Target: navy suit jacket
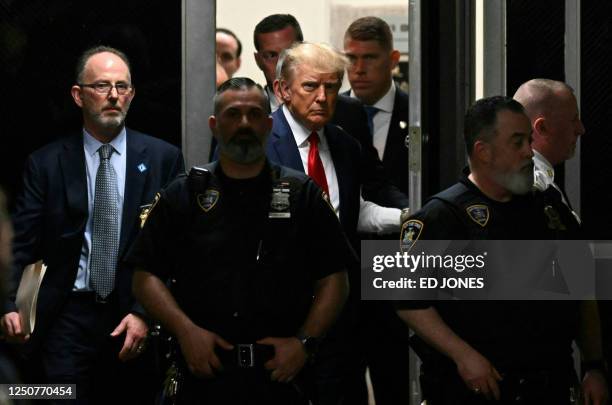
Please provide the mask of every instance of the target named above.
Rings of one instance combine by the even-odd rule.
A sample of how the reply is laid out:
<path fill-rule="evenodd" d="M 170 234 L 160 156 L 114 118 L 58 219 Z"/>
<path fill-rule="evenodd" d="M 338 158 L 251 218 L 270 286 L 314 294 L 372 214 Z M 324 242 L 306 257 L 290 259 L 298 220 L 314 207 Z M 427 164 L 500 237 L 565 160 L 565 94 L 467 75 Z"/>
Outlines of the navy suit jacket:
<path fill-rule="evenodd" d="M 48 267 L 38 296 L 36 328 L 30 340 L 31 345 L 37 344 L 57 315 L 73 287 L 77 272 L 88 214 L 88 198 L 85 160 L 82 133 L 52 143 L 32 153 L 27 161 L 24 177 L 24 190 L 18 199 L 14 223 L 15 234 L 13 248 L 14 260 L 5 312 L 14 311 L 16 290 L 25 266 L 41 259 Z M 119 252 L 119 262 L 116 275 L 115 290 L 122 316 L 132 311 L 143 313 L 142 309 L 136 304 L 131 292 L 132 271 L 120 265 L 121 259 L 139 231 L 141 206 L 152 202 L 156 192 L 180 172 L 184 171 L 183 157 L 179 149 L 161 140 L 127 129 L 125 190 Z"/>
<path fill-rule="evenodd" d="M 356 231 L 359 213 L 361 177 L 361 149 L 359 143 L 342 129 L 334 125 L 327 124 L 324 128 L 324 132 L 335 168 L 338 181 L 340 205 L 339 210 L 340 221 L 350 241 L 356 246 Z M 272 114 L 273 120 L 273 127 L 267 143 L 266 152 L 269 160 L 304 173 L 304 168 L 294 136 L 281 108 Z"/>
<path fill-rule="evenodd" d="M 408 94 L 396 87 L 396 91 L 389 129 L 382 161 L 384 168 L 384 177 L 388 180 L 404 194 L 408 195 L 408 150 L 405 145 L 405 140 L 408 133 L 408 115 L 409 101 Z M 348 97 L 350 93 L 350 90 L 342 94 Z M 369 140 L 370 144 L 372 143 L 370 134 Z"/>

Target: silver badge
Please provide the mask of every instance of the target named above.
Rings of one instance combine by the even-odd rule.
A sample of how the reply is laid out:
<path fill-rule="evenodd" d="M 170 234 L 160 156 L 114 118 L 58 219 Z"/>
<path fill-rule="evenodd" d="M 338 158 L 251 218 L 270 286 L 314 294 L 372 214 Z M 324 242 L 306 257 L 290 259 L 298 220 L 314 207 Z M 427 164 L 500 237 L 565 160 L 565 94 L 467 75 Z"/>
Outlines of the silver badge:
<path fill-rule="evenodd" d="M 290 209 L 290 189 L 287 187 L 283 187 L 288 184 L 283 183 L 278 187 L 273 187 L 272 192 L 270 207 L 269 218 L 291 218 Z"/>

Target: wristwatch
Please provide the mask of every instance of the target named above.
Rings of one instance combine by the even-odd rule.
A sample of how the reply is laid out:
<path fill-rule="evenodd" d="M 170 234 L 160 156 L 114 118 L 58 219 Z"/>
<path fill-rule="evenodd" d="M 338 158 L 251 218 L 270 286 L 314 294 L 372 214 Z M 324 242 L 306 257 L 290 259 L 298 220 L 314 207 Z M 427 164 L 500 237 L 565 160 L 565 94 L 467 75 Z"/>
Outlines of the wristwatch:
<path fill-rule="evenodd" d="M 303 332 L 299 332 L 295 337 L 301 342 L 304 347 L 306 354 L 309 359 L 315 354 L 318 349 L 320 342 L 320 338 L 314 337 L 307 334 Z"/>

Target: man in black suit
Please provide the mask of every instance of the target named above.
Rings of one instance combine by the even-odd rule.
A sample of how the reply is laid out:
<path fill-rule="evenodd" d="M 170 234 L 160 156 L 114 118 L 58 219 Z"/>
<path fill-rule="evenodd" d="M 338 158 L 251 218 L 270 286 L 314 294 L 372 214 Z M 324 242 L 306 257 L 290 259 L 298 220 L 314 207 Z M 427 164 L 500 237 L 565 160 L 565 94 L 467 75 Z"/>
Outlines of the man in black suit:
<path fill-rule="evenodd" d="M 392 72 L 399 62 L 400 51 L 393 49 L 393 40 L 391 31 L 387 23 L 376 17 L 366 17 L 355 20 L 347 29 L 344 39 L 344 51 L 350 62 L 348 77 L 352 89 L 344 94 L 358 99 L 366 106 L 373 143 L 383 164 L 387 176 L 402 192 L 407 193 L 408 185 L 408 153 L 405 142 L 408 131 L 408 95 L 396 86 L 392 78 Z"/>
<path fill-rule="evenodd" d="M 392 33 L 387 23 L 376 17 L 366 17 L 355 20 L 347 29 L 344 39 L 344 52 L 350 63 L 347 72 L 352 89 L 345 95 L 360 99 L 368 114 L 370 130 L 369 134 L 384 166 L 385 176 L 404 193 L 408 193 L 408 152 L 405 146 L 405 139 L 407 135 L 408 107 L 408 95 L 395 86 L 392 77 L 392 71 L 398 64 L 400 55 L 399 51 L 393 49 Z M 408 330 L 387 302 L 376 302 L 362 307 L 365 312 L 362 318 L 365 323 L 363 336 L 372 384 L 377 404 L 409 404 L 409 361 Z M 380 342 L 376 345 L 366 344 L 373 341 Z"/>
<path fill-rule="evenodd" d="M 152 201 L 155 194 L 163 185 L 184 169 L 182 154 L 177 148 L 162 141 L 125 128 L 125 118 L 134 95 L 128 59 L 123 53 L 113 48 L 100 46 L 85 51 L 77 63 L 77 82 L 71 89 L 72 97 L 83 113 L 83 130 L 81 134 L 59 140 L 36 151 L 29 157 L 24 177 L 24 189 L 18 201 L 15 218 L 14 259 L 9 297 L 2 320 L 3 331 L 10 340 L 24 343 L 27 357 L 40 359 L 45 383 L 76 384 L 77 397 L 81 403 L 111 403 L 111 397 L 125 392 L 126 400 L 140 402 L 145 398 L 133 374 L 138 361 L 123 363 L 140 355 L 144 350 L 148 329 L 142 308 L 136 304 L 131 293 L 132 272 L 117 263 L 137 234 L 140 222 L 139 215 L 144 205 Z M 16 288 L 25 266 L 41 259 L 48 267 L 38 295 L 36 327 L 31 336 L 25 334 L 15 303 Z"/>
<path fill-rule="evenodd" d="M 336 106 L 331 119 L 331 123 L 339 126 L 352 136 L 358 140 L 362 148 L 360 164 L 364 175 L 362 192 L 365 199 L 387 207 L 404 208 L 408 206 L 408 201 L 406 191 L 400 192 L 397 187 L 393 186 L 386 176 L 383 166 L 372 143 L 372 138 L 368 129 L 367 116 L 360 102 L 347 96 L 339 95 L 337 99 Z M 304 41 L 301 28 L 298 21 L 291 14 L 274 14 L 266 17 L 257 24 L 254 31 L 255 59 L 258 66 L 262 71 L 266 79 L 265 91 L 270 101 L 271 111 L 276 111 L 282 103 L 275 88 L 276 68 L 280 54 L 294 43 Z"/>

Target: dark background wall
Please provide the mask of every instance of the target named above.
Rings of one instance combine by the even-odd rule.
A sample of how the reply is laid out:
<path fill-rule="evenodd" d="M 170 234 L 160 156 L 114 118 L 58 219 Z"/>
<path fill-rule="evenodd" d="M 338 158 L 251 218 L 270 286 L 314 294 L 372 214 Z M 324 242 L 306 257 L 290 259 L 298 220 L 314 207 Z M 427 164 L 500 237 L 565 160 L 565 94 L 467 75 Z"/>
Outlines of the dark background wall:
<path fill-rule="evenodd" d="M 581 165 L 581 215 L 586 234 L 589 239 L 604 240 L 612 239 L 610 229 L 612 222 L 612 167 L 609 162 L 612 155 L 612 104 L 609 99 L 612 92 L 612 81 L 610 77 L 612 70 L 612 3 L 592 0 L 581 0 L 580 63 L 580 110 L 586 133 L 581 139 L 580 161 Z M 564 1 L 546 1 L 510 0 L 508 6 L 508 94 L 512 94 L 522 82 L 534 77 L 543 77 L 564 81 L 564 36 L 565 32 Z M 604 353 L 608 362 L 612 361 L 612 301 L 599 301 L 599 307 L 602 324 Z M 598 259 L 598 283 L 610 283 L 609 266 L 603 266 Z"/>
<path fill-rule="evenodd" d="M 424 139 L 423 144 L 423 156 L 422 196 L 423 200 L 455 183 L 466 163 L 464 142 L 462 134 L 463 118 L 471 97 L 470 90 L 472 72 L 470 66 L 471 56 L 470 16 L 471 1 L 428 0 L 421 2 L 422 15 L 421 20 L 422 29 L 421 44 L 421 80 L 422 84 L 421 105 L 421 120 Z"/>
<path fill-rule="evenodd" d="M 508 0 L 507 5 L 507 93 L 511 98 L 521 84 L 533 78 L 546 78 L 554 80 L 565 81 L 565 44 L 564 40 L 565 32 L 565 2 L 561 0 L 542 0 L 538 1 L 520 0 Z M 555 167 L 555 180 L 562 188 L 564 183 L 564 164 Z"/>
<path fill-rule="evenodd" d="M 612 155 L 612 104 L 610 100 L 612 93 L 612 2 L 604 1 L 582 0 L 581 48 L 581 115 L 586 131 L 581 141 L 582 218 L 590 236 L 595 239 L 612 239 L 612 167 L 610 163 Z"/>
<path fill-rule="evenodd" d="M 541 0 L 537 1 L 521 0 L 508 0 L 507 5 L 507 93 L 510 97 L 522 83 L 533 78 L 546 78 L 563 81 L 565 77 L 564 54 L 565 14 L 564 1 L 556 0 Z"/>
<path fill-rule="evenodd" d="M 79 54 L 88 47 L 101 44 L 117 47 L 127 53 L 132 65 L 132 77 L 137 92 L 127 119 L 128 126 L 179 145 L 181 137 L 181 2 L 156 0 L 105 1 L 61 0 L 0 0 L 0 183 L 8 193 L 11 206 L 21 186 L 21 175 L 26 156 L 39 147 L 65 135 L 80 131 L 81 115 L 70 95 L 70 88 L 74 82 L 74 65 Z"/>

